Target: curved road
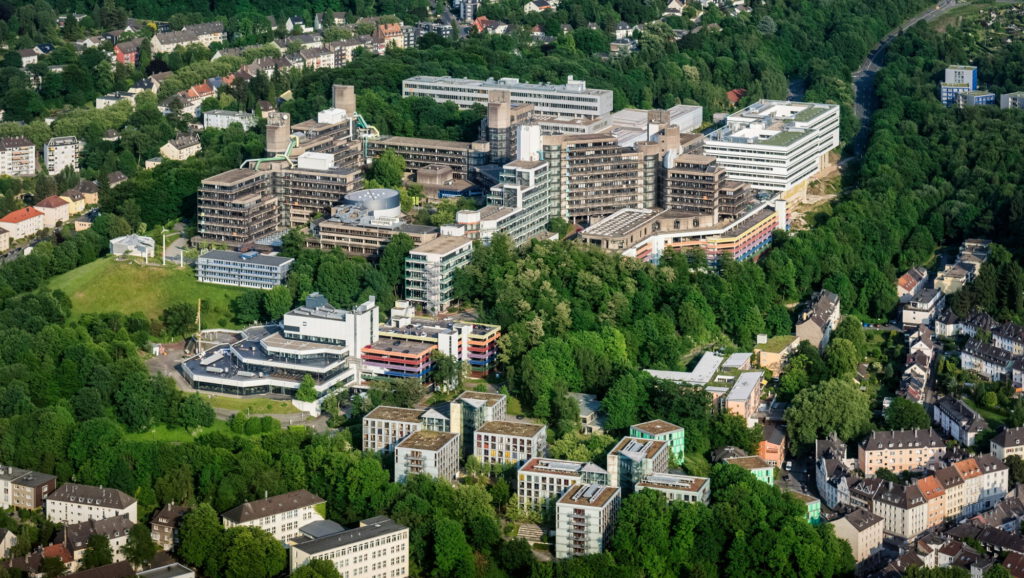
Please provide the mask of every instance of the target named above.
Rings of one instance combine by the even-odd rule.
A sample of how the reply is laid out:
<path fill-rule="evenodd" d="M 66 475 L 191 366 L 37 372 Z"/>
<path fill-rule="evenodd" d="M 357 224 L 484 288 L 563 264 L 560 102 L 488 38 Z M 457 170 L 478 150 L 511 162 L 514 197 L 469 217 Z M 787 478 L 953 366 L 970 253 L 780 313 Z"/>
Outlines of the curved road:
<path fill-rule="evenodd" d="M 854 93 L 854 112 L 862 124 L 853 141 L 853 156 L 843 159 L 842 163 L 861 156 L 866 146 L 870 125 L 870 117 L 875 105 L 874 84 L 875 74 L 884 64 L 885 53 L 892 40 L 905 30 L 921 21 L 931 21 L 957 5 L 957 0 L 942 0 L 940 3 L 917 15 L 908 19 L 899 26 L 888 33 L 867 56 L 859 68 L 853 73 L 852 78 Z"/>

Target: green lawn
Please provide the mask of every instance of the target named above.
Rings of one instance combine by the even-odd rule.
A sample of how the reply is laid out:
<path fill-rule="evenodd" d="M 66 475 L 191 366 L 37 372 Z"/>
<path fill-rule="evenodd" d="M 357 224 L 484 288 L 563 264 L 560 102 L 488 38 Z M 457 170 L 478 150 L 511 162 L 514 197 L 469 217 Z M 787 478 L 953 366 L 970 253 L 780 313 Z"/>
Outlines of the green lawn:
<path fill-rule="evenodd" d="M 245 290 L 238 288 L 198 283 L 191 268 L 165 267 L 151 267 L 128 262 L 117 262 L 111 257 L 105 257 L 56 277 L 49 282 L 48 288 L 65 292 L 71 299 L 75 317 L 88 313 L 118 312 L 130 313 L 140 311 L 152 319 L 158 319 L 162 311 L 170 305 L 180 302 L 194 303 L 197 299 L 203 299 L 202 324 L 204 328 L 233 327 L 229 307 L 230 301 Z"/>
<path fill-rule="evenodd" d="M 965 395 L 962 399 L 963 402 L 976 411 L 988 422 L 990 429 L 997 430 L 1004 424 L 1007 416 L 1003 413 L 995 411 L 989 408 L 984 407 Z"/>
<path fill-rule="evenodd" d="M 212 407 L 236 411 L 248 411 L 252 414 L 282 414 L 301 413 L 294 405 L 286 401 L 271 400 L 263 398 L 255 398 L 251 399 L 219 396 L 217 395 L 202 395 L 208 401 Z"/>

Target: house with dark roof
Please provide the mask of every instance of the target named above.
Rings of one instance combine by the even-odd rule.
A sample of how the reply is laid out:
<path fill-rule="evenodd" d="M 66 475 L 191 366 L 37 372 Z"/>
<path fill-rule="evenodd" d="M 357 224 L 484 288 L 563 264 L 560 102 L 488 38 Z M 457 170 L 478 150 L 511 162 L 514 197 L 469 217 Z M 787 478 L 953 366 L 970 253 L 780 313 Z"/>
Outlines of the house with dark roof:
<path fill-rule="evenodd" d="M 918 470 L 937 465 L 945 452 L 946 448 L 945 442 L 937 432 L 929 428 L 925 429 L 882 431 L 873 431 L 858 447 L 858 468 L 868 476 L 874 475 L 878 470 L 883 468 L 895 473 L 911 470 Z"/>
<path fill-rule="evenodd" d="M 832 332 L 838 326 L 841 316 L 841 307 L 839 295 L 827 290 L 821 290 L 813 295 L 807 306 L 801 313 L 796 324 L 796 334 L 799 339 L 807 341 L 823 352 L 828 343 Z"/>
<path fill-rule="evenodd" d="M 1007 428 L 1003 427 L 990 441 L 990 450 L 993 455 L 1004 462 L 1009 455 L 1017 455 L 1024 458 L 1024 427 Z"/>
<path fill-rule="evenodd" d="M 831 522 L 836 537 L 846 541 L 850 544 L 855 561 L 860 563 L 882 552 L 882 545 L 884 534 L 884 521 L 882 517 L 862 508 L 858 508 Z"/>
<path fill-rule="evenodd" d="M 180 541 L 178 531 L 185 514 L 191 510 L 184 506 L 173 504 L 166 505 L 158 512 L 153 517 L 150 523 L 151 533 L 151 538 L 164 550 L 174 550 Z"/>
<path fill-rule="evenodd" d="M 122 516 L 126 516 L 131 522 L 137 522 L 137 502 L 135 498 L 117 489 L 70 483 L 66 483 L 46 497 L 46 515 L 50 521 L 63 524 L 74 524 L 91 520 L 99 520 Z"/>
<path fill-rule="evenodd" d="M 222 514 L 222 522 L 226 529 L 238 526 L 249 526 L 263 529 L 279 540 L 284 541 L 299 536 L 301 527 L 312 522 L 325 519 L 326 501 L 306 490 L 298 490 L 292 492 L 245 503 Z"/>
<path fill-rule="evenodd" d="M 973 446 L 977 434 L 988 428 L 988 423 L 983 417 L 960 400 L 946 396 L 940 399 L 933 407 L 933 419 L 942 431 L 965 446 Z"/>
<path fill-rule="evenodd" d="M 89 520 L 74 524 L 68 524 L 58 531 L 54 543 L 63 545 L 72 556 L 73 560 L 72 567 L 77 567 L 84 557 L 91 535 L 102 535 L 108 539 L 113 553 L 113 562 L 123 561 L 124 556 L 121 551 L 127 542 L 128 535 L 134 523 L 125 516 L 115 516 L 115 517 L 98 520 Z"/>
<path fill-rule="evenodd" d="M 388 576 L 409 576 L 409 529 L 383 516 L 362 520 L 358 527 L 317 538 L 302 536 L 294 540 L 289 552 L 290 556 L 289 568 L 292 573 L 314 559 L 324 559 L 332 562 L 339 571 L 349 576 L 358 560 L 378 560 L 375 564 L 377 575 Z"/>

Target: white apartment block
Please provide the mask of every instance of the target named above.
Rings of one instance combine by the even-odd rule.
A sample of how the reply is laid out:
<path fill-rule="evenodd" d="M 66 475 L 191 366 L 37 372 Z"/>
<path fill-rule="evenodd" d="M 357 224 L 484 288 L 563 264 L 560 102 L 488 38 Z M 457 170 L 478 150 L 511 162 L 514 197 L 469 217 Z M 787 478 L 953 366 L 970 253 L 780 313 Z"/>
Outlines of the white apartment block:
<path fill-rule="evenodd" d="M 556 503 L 556 529 L 555 554 L 558 559 L 602 553 L 612 531 L 621 501 L 621 492 L 620 488 L 598 485 L 573 485 Z"/>
<path fill-rule="evenodd" d="M 520 508 L 538 509 L 564 494 L 572 485 L 609 485 L 607 471 L 594 463 L 533 457 L 518 469 L 516 491 Z"/>
<path fill-rule="evenodd" d="M 403 80 L 402 93 L 403 97 L 418 96 L 427 97 L 439 102 L 453 102 L 463 109 L 471 108 L 475 104 L 487 105 L 492 92 L 507 92 L 513 105 L 532 104 L 538 114 L 552 115 L 566 117 L 590 117 L 609 115 L 613 110 L 613 91 L 587 88 L 585 81 L 574 79 L 570 74 L 565 85 L 524 83 L 514 78 L 479 80 L 429 76 L 417 76 Z"/>
<path fill-rule="evenodd" d="M 35 144 L 23 137 L 13 137 L 9 138 L 0 138 L 0 175 L 32 177 L 36 175 L 36 153 Z"/>
<path fill-rule="evenodd" d="M 990 450 L 993 456 L 1004 462 L 1009 455 L 1016 455 L 1024 458 L 1024 427 L 1018 427 L 1016 428 L 1005 428 L 998 432 L 990 441 Z"/>
<path fill-rule="evenodd" d="M 607 467 L 610 485 L 632 491 L 635 485 L 640 482 L 648 475 L 656 473 L 667 473 L 669 464 L 670 450 L 668 442 L 657 440 L 651 440 L 634 437 L 625 437 L 607 454 Z"/>
<path fill-rule="evenodd" d="M 485 423 L 474 432 L 474 454 L 483 464 L 505 464 L 518 465 L 534 457 L 544 456 L 547 448 L 546 435 L 546 426 L 523 422 L 501 421 L 494 421 Z"/>
<path fill-rule="evenodd" d="M 82 144 L 75 136 L 65 136 L 61 137 L 54 137 L 50 139 L 44 149 L 44 161 L 48 175 L 54 175 L 58 174 L 63 170 L 68 167 L 77 172 L 79 167 L 79 155 L 82 149 Z"/>
<path fill-rule="evenodd" d="M 204 129 L 214 128 L 217 129 L 227 129 L 231 124 L 236 123 L 240 124 L 244 130 L 249 130 L 256 125 L 256 120 L 255 115 L 251 113 L 222 110 L 213 110 L 203 112 L 203 117 Z"/>
<path fill-rule="evenodd" d="M 469 264 L 472 258 L 473 242 L 470 238 L 442 235 L 417 247 L 410 252 L 405 261 L 405 298 L 432 314 L 443 312 L 450 306 L 454 299 L 454 281 L 455 271 Z"/>
<path fill-rule="evenodd" d="M 643 489 L 650 489 L 664 494 L 668 501 L 677 501 L 708 504 L 710 499 L 710 478 L 663 473 L 654 473 L 646 476 L 634 485 L 637 492 Z"/>
<path fill-rule="evenodd" d="M 403 578 L 409 575 L 409 529 L 396 523 L 388 518 L 381 516 L 361 521 L 359 527 L 316 539 L 296 539 L 289 550 L 290 558 L 290 571 L 294 572 L 311 560 L 318 559 L 330 561 L 342 576 L 349 578 Z"/>
<path fill-rule="evenodd" d="M 298 490 L 292 492 L 242 504 L 222 514 L 222 521 L 225 529 L 242 526 L 259 528 L 271 534 L 277 540 L 283 541 L 300 536 L 299 528 L 315 521 L 322 521 L 325 517 L 317 510 L 325 508 L 326 501 L 306 490 Z"/>
<path fill-rule="evenodd" d="M 56 476 L 13 467 L 0 465 L 0 509 L 6 509 L 14 507 L 26 509 L 33 509 L 41 507 L 46 497 L 56 489 Z"/>
<path fill-rule="evenodd" d="M 261 254 L 254 251 L 243 252 L 220 250 L 213 250 L 200 255 L 197 261 L 196 277 L 200 282 L 270 290 L 276 286 L 283 284 L 295 259 Z"/>
<path fill-rule="evenodd" d="M 399 483 L 404 482 L 409 475 L 421 474 L 448 481 L 454 481 L 458 478 L 460 447 L 458 433 L 441 432 L 421 430 L 410 435 L 395 446 L 395 481 Z"/>
<path fill-rule="evenodd" d="M 131 496 L 119 490 L 71 483 L 66 483 L 46 497 L 46 514 L 48 519 L 53 522 L 67 525 L 80 523 L 90 520 L 100 520 L 120 516 L 125 516 L 134 523 L 138 523 L 137 508 L 137 501 Z"/>
<path fill-rule="evenodd" d="M 756 190 L 773 194 L 781 194 L 786 200 L 802 197 L 810 179 L 825 167 L 828 153 L 839 145 L 840 110 L 839 105 L 763 100 L 727 117 L 726 126 L 707 135 L 704 142 L 704 154 L 715 157 L 719 165 L 726 169 L 729 179 L 750 184 Z"/>

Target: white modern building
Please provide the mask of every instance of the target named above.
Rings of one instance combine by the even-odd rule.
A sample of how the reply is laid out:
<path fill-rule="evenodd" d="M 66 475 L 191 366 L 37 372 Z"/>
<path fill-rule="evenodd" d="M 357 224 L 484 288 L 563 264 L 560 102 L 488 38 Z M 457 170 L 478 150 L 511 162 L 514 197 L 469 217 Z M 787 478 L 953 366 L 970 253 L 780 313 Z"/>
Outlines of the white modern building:
<path fill-rule="evenodd" d="M 75 136 L 65 136 L 61 137 L 54 137 L 50 139 L 44 149 L 44 161 L 48 175 L 54 175 L 58 174 L 63 170 L 68 167 L 77 172 L 79 167 L 79 154 L 82 149 L 82 144 Z"/>
<path fill-rule="evenodd" d="M 650 489 L 664 494 L 668 501 L 677 501 L 708 504 L 710 499 L 710 478 L 664 473 L 654 473 L 646 476 L 634 486 L 637 492 L 643 489 Z"/>
<path fill-rule="evenodd" d="M 421 430 L 413 433 L 395 445 L 395 481 L 399 483 L 404 482 L 408 476 L 419 474 L 454 482 L 458 476 L 460 448 L 458 433 Z"/>
<path fill-rule="evenodd" d="M 388 518 L 381 516 L 361 521 L 358 527 L 318 538 L 302 536 L 294 540 L 289 551 L 291 573 L 312 560 L 318 559 L 330 561 L 342 576 L 357 578 L 384 577 L 391 578 L 403 578 L 409 576 L 409 528 L 400 525 Z"/>
<path fill-rule="evenodd" d="M 516 488 L 519 506 L 523 508 L 538 509 L 547 505 L 549 501 L 560 497 L 571 487 L 578 484 L 585 485 L 595 484 L 608 485 L 608 472 L 594 463 L 534 457 L 521 466 L 518 471 Z"/>
<path fill-rule="evenodd" d="M 670 452 L 669 443 L 665 441 L 645 439 L 633 437 L 623 437 L 607 455 L 607 467 L 610 485 L 632 491 L 637 483 L 641 482 L 647 476 L 657 473 L 667 473 L 669 464 Z"/>
<path fill-rule="evenodd" d="M 454 281 L 455 271 L 469 264 L 472 258 L 473 241 L 468 238 L 442 235 L 410 251 L 405 263 L 405 299 L 432 314 L 443 312 L 450 306 L 454 299 Z"/>
<path fill-rule="evenodd" d="M 134 234 L 124 236 L 115 238 L 109 241 L 109 248 L 110 254 L 119 257 L 127 256 L 132 257 L 152 258 L 155 254 L 155 241 L 150 237 L 142 236 Z"/>
<path fill-rule="evenodd" d="M 305 304 L 285 314 L 281 325 L 255 326 L 242 331 L 240 340 L 232 344 L 215 347 L 185 361 L 181 366 L 186 378 L 194 388 L 240 395 L 250 395 L 272 393 L 295 395 L 306 374 L 313 378 L 318 396 L 322 398 L 331 388 L 352 383 L 358 377 L 353 361 L 363 347 L 378 337 L 378 307 L 373 297 L 350 311 L 332 307 L 322 295 L 315 293 L 307 297 Z"/>
<path fill-rule="evenodd" d="M 246 503 L 222 513 L 222 521 L 225 529 L 242 526 L 259 528 L 271 534 L 276 540 L 283 541 L 300 536 L 299 528 L 313 522 L 324 520 L 326 501 L 306 490 L 299 490 Z"/>
<path fill-rule="evenodd" d="M 284 283 L 294 259 L 276 256 L 264 255 L 255 251 L 243 252 L 220 250 L 214 250 L 200 255 L 197 261 L 197 278 L 201 282 L 260 289 L 270 289 Z"/>
<path fill-rule="evenodd" d="M 120 516 L 124 516 L 133 522 L 138 523 L 136 499 L 120 490 L 72 483 L 66 483 L 46 497 L 45 506 L 47 519 L 58 524 L 75 524 L 91 520 L 100 520 Z"/>
<path fill-rule="evenodd" d="M 781 195 L 787 200 L 803 196 L 809 180 L 826 166 L 828 153 L 839 146 L 840 109 L 838 105 L 781 101 L 762 100 L 728 117 L 725 126 L 707 135 L 704 142 L 704 154 L 717 158 L 719 166 L 725 168 L 729 179 L 750 184 L 756 191 Z"/>
<path fill-rule="evenodd" d="M 460 108 L 467 109 L 476 104 L 487 106 L 490 93 L 497 91 L 508 91 L 511 104 L 532 104 L 536 113 L 570 117 L 590 117 L 607 115 L 613 111 L 613 91 L 587 88 L 585 81 L 575 79 L 570 75 L 565 84 L 534 84 L 521 82 L 514 78 L 479 80 L 429 76 L 417 76 L 403 80 L 402 93 L 403 97 L 417 96 L 428 97 L 438 102 L 455 102 Z"/>
<path fill-rule="evenodd" d="M 240 124 L 245 130 L 249 130 L 256 125 L 256 119 L 254 114 L 244 112 L 221 110 L 203 111 L 203 117 L 204 129 L 214 128 L 217 129 L 225 129 L 234 123 Z"/>
<path fill-rule="evenodd" d="M 555 554 L 557 558 L 564 558 L 602 553 L 613 528 L 621 501 L 621 489 L 614 487 L 599 485 L 573 485 L 556 503 L 556 527 Z"/>

